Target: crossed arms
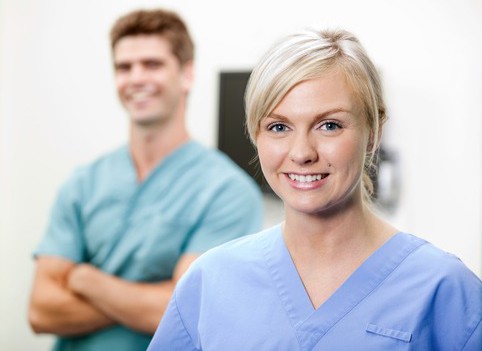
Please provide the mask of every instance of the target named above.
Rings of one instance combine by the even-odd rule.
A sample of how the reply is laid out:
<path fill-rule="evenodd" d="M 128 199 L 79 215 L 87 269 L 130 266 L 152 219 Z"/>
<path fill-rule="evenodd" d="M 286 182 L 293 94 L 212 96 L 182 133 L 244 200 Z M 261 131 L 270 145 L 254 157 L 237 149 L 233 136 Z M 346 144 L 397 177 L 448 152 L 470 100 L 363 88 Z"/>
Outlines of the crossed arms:
<path fill-rule="evenodd" d="M 164 281 L 157 283 L 140 283 L 130 282 L 105 273 L 89 264 L 76 264 L 66 259 L 50 256 L 41 256 L 37 258 L 35 278 L 33 284 L 29 310 L 29 321 L 32 328 L 36 333 L 51 333 L 63 336 L 69 336 L 85 334 L 117 324 L 121 324 L 135 330 L 149 334 L 153 334 L 167 306 L 177 281 L 198 255 L 194 254 L 185 254 L 178 261 L 171 280 Z"/>

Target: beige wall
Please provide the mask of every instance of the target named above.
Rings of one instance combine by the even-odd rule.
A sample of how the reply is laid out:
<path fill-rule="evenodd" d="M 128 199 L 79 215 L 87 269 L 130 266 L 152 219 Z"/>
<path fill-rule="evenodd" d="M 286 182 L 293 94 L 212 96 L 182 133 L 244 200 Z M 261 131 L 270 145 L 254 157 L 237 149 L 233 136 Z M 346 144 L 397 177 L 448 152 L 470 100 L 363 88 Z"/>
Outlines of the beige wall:
<path fill-rule="evenodd" d="M 482 197 L 482 2 L 469 0 L 452 1 L 424 0 L 389 1 L 379 0 L 344 0 L 336 1 L 298 0 L 290 5 L 277 1 L 206 1 L 170 0 L 157 3 L 179 11 L 188 21 L 197 44 L 197 82 L 190 98 L 189 125 L 193 134 L 206 144 L 215 145 L 217 109 L 217 74 L 222 69 L 250 69 L 267 47 L 284 34 L 303 27 L 334 25 L 350 29 L 358 35 L 382 72 L 391 119 L 387 127 L 386 144 L 399 153 L 401 165 L 402 196 L 397 211 L 386 216 L 402 229 L 416 234 L 457 255 L 480 276 L 481 271 Z M 30 253 L 41 237 L 56 190 L 75 166 L 88 161 L 125 140 L 126 126 L 124 112 L 118 107 L 113 87 L 107 36 L 110 25 L 118 15 L 152 1 L 102 0 L 66 1 L 3 0 L 0 4 L 0 317 L 0 350 L 47 350 L 52 338 L 33 336 L 26 323 L 26 308 L 33 270 Z M 276 204 L 267 221 L 278 218 Z"/>

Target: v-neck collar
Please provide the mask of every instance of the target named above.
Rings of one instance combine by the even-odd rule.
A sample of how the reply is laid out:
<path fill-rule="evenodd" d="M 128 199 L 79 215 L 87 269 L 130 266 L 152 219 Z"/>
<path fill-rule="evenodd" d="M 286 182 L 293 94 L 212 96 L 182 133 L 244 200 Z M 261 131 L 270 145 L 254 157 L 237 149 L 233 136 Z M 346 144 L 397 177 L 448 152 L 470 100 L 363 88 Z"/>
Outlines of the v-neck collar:
<path fill-rule="evenodd" d="M 393 236 L 361 264 L 349 277 L 319 308 L 315 311 L 283 239 L 281 225 L 278 225 L 275 230 L 275 234 L 265 241 L 264 249 L 266 261 L 287 314 L 293 326 L 302 350 L 311 350 L 329 330 L 379 286 L 394 269 L 413 251 L 426 241 L 405 233 L 398 233 Z"/>
<path fill-rule="evenodd" d="M 143 181 L 139 182 L 137 178 L 137 172 L 132 153 L 128 145 L 124 145 L 124 160 L 125 168 L 129 172 L 125 172 L 126 178 L 135 184 L 138 189 L 145 188 L 152 178 L 156 178 L 155 174 L 167 167 L 171 167 L 173 162 L 183 163 L 184 162 L 190 162 L 197 157 L 200 152 L 201 152 L 200 143 L 191 139 L 181 145 L 163 158 L 147 175 Z"/>

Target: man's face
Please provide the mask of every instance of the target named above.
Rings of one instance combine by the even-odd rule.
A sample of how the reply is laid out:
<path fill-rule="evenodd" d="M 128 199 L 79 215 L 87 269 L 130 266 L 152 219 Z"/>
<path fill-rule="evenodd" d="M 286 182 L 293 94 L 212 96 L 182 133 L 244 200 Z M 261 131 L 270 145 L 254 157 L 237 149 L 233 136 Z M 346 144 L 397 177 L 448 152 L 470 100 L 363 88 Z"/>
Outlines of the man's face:
<path fill-rule="evenodd" d="M 176 117 L 185 102 L 185 98 L 191 86 L 192 80 L 192 64 L 182 66 L 171 50 L 170 43 L 160 35 L 136 35 L 122 38 L 116 44 L 113 51 L 116 87 L 121 102 L 129 114 L 132 123 L 146 126 L 166 122 Z"/>

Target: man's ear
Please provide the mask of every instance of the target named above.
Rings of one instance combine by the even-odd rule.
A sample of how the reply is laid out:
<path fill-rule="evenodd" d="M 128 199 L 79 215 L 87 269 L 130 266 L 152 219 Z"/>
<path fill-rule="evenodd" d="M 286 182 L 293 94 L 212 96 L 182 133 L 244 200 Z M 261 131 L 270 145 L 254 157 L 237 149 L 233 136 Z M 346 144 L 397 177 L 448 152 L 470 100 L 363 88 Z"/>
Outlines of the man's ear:
<path fill-rule="evenodd" d="M 181 67 L 182 81 L 182 85 L 186 93 L 189 93 L 193 85 L 194 81 L 194 65 L 193 61 L 188 61 Z"/>

